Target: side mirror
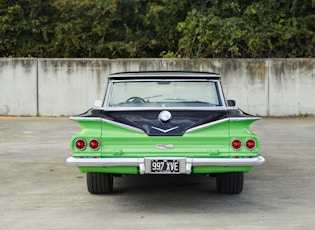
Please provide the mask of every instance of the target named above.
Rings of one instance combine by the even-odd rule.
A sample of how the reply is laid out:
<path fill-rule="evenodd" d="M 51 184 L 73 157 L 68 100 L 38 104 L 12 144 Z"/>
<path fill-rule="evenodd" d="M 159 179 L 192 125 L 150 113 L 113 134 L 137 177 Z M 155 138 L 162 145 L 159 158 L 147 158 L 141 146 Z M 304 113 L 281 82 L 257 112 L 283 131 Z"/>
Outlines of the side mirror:
<path fill-rule="evenodd" d="M 102 107 L 103 101 L 101 100 L 95 100 L 94 102 L 94 106 L 98 108 Z"/>
<path fill-rule="evenodd" d="M 236 101 L 234 100 L 227 100 L 228 107 L 229 106 L 235 107 L 234 106 L 236 105 Z"/>

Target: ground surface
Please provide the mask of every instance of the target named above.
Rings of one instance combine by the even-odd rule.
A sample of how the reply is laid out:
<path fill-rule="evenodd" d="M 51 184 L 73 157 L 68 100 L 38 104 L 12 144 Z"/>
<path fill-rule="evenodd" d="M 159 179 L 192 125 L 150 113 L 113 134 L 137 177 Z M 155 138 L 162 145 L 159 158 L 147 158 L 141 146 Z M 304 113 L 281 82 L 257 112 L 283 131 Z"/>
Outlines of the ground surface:
<path fill-rule="evenodd" d="M 1 177 L 0 190 L 0 229 L 142 229 L 284 229 L 315 229 L 315 118 L 302 118 L 264 119 L 253 124 L 250 129 L 260 136 L 262 141 L 262 154 L 268 161 L 262 166 L 255 167 L 252 172 L 245 174 L 244 191 L 239 195 L 221 195 L 216 193 L 215 179 L 202 176 L 131 176 L 115 179 L 115 193 L 111 195 L 92 195 L 87 192 L 85 176 L 73 167 L 66 166 L 65 160 L 70 154 L 69 142 L 73 134 L 79 130 L 79 126 L 74 122 L 66 118 L 32 118 L 0 117 L 0 173 Z"/>

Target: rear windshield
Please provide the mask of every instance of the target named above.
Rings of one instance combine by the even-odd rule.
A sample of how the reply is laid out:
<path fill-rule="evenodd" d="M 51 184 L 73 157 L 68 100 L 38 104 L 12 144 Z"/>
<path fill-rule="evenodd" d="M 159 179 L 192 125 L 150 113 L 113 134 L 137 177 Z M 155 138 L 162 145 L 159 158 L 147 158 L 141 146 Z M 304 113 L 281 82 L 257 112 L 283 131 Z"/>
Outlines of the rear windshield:
<path fill-rule="evenodd" d="M 222 102 L 220 98 L 218 82 L 212 81 L 154 81 L 142 82 L 133 81 L 129 82 L 113 82 L 110 92 L 109 103 L 109 107 L 185 107 L 207 107 L 222 106 Z"/>

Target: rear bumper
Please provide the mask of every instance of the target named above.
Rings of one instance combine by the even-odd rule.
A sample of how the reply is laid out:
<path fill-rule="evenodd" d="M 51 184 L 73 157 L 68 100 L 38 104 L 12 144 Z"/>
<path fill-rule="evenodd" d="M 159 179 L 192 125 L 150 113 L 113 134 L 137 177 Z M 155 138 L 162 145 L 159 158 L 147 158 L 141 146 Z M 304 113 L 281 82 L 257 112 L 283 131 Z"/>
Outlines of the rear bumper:
<path fill-rule="evenodd" d="M 174 157 L 170 157 L 138 158 L 77 158 L 71 156 L 66 159 L 67 165 L 73 166 L 96 167 L 104 167 L 127 166 L 132 166 L 139 167 L 140 174 L 146 174 L 150 173 L 150 163 L 152 159 L 176 159 L 180 160 L 182 166 L 180 173 L 185 174 L 190 174 L 193 166 L 220 166 L 224 167 L 235 166 L 252 166 L 261 165 L 265 162 L 265 158 L 261 156 L 250 158 L 194 158 Z"/>

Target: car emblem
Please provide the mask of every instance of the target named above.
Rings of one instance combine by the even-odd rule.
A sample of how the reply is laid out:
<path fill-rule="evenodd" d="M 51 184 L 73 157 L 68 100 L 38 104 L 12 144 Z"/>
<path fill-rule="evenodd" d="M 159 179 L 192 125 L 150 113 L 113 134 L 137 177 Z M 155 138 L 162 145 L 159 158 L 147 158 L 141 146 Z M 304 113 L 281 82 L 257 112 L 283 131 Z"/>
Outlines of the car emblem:
<path fill-rule="evenodd" d="M 162 145 L 164 144 L 158 144 L 157 143 L 156 148 L 161 149 L 173 149 L 174 147 L 174 145 L 172 144 Z"/>
<path fill-rule="evenodd" d="M 167 133 L 178 128 L 180 126 L 177 126 L 166 130 L 156 127 L 152 126 L 150 127 L 161 132 L 166 133 Z"/>
<path fill-rule="evenodd" d="M 165 111 L 161 111 L 158 117 L 160 121 L 165 122 L 169 121 L 172 117 L 171 113 L 169 111 L 163 110 Z"/>

